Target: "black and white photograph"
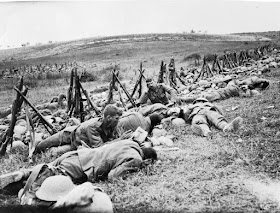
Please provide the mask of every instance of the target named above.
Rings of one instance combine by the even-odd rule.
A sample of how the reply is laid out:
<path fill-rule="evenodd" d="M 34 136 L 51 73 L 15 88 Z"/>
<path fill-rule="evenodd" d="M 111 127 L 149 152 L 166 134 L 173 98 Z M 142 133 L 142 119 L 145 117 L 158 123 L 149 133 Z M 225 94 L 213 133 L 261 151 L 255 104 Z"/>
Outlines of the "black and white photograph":
<path fill-rule="evenodd" d="M 0 1 L 0 213 L 18 213 L 137 213 L 164 212 L 168 213 L 203 212 L 276 212 L 280 210 L 280 0 L 137 0 L 39 1 Z"/>

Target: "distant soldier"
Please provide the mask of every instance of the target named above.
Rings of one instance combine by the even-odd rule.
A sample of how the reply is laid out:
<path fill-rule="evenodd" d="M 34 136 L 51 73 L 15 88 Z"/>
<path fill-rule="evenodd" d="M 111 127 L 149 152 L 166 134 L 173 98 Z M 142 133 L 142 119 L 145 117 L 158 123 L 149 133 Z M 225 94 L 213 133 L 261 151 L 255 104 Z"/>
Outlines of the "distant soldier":
<path fill-rule="evenodd" d="M 173 56 L 170 60 L 170 63 L 168 65 L 169 74 L 170 86 L 175 87 L 176 87 L 177 83 L 176 82 L 176 75 L 175 62 Z"/>

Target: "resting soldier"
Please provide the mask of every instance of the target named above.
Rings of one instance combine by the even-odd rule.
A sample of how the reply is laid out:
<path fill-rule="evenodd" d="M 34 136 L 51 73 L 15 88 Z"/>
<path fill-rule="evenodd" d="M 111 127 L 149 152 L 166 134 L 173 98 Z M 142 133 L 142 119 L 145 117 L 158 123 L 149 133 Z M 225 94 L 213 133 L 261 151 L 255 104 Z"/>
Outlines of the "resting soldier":
<path fill-rule="evenodd" d="M 175 103 L 176 101 L 176 92 L 173 88 L 169 87 L 164 84 L 160 83 L 158 84 L 154 82 L 151 78 L 148 78 L 146 81 L 148 89 L 148 91 L 143 94 L 137 102 L 137 105 L 143 104 L 150 100 L 152 104 L 159 103 L 166 105 L 171 103 Z M 171 97 L 171 102 L 169 101 L 166 93 L 169 93 Z"/>
<path fill-rule="evenodd" d="M 134 132 L 138 127 L 142 127 L 141 128 L 149 133 L 151 132 L 154 127 L 160 123 L 163 117 L 156 113 L 150 114 L 149 116 L 145 117 L 141 114 L 138 112 L 126 112 L 128 113 L 124 113 L 120 118 L 117 126 L 117 130 L 120 132 L 125 132 L 130 130 Z"/>
<path fill-rule="evenodd" d="M 241 85 L 247 85 L 250 90 L 258 88 L 262 90 L 267 89 L 269 86 L 269 81 L 265 79 L 260 78 L 256 76 L 252 76 L 252 77 L 242 80 L 238 83 Z"/>
<path fill-rule="evenodd" d="M 240 81 L 236 80 L 233 80 L 229 82 L 225 88 L 220 88 L 217 90 L 209 92 L 203 93 L 200 95 L 205 98 L 209 101 L 211 102 L 219 100 L 223 100 L 227 99 L 231 97 L 251 97 L 257 95 L 259 95 L 259 92 L 255 90 L 251 90 L 247 85 L 241 85 Z"/>
<path fill-rule="evenodd" d="M 68 151 L 77 149 L 77 147 L 82 145 L 87 147 L 94 148 L 98 147 L 102 145 L 106 142 L 111 140 L 115 138 L 115 129 L 118 123 L 119 118 L 122 114 L 122 111 L 116 107 L 112 105 L 107 105 L 104 110 L 103 117 L 93 118 L 84 122 L 79 125 L 73 126 L 68 127 L 61 131 L 40 142 L 36 145 L 35 152 L 39 152 L 44 151 L 51 147 L 63 146 L 59 149 L 62 153 Z"/>
<path fill-rule="evenodd" d="M 27 179 L 29 189 L 35 193 L 46 178 L 55 175 L 62 175 L 69 176 L 73 182 L 73 183 L 78 184 L 88 181 L 93 183 L 101 180 L 112 180 L 121 177 L 126 177 L 131 172 L 136 172 L 144 165 L 152 162 L 157 159 L 157 152 L 152 148 L 140 147 L 138 143 L 131 140 L 119 140 L 94 149 L 86 148 L 82 148 L 64 154 L 51 163 L 38 165 L 31 169 L 27 169 L 7 174 L 0 176 L 0 188 L 7 190 L 9 189 L 11 183 L 23 181 Z"/>
<path fill-rule="evenodd" d="M 200 97 L 206 98 L 207 100 L 211 102 L 219 100 L 224 100 L 233 97 L 250 97 L 260 95 L 260 93 L 255 89 L 257 88 L 264 89 L 268 88 L 269 84 L 267 80 L 259 78 L 255 76 L 244 80 L 233 80 L 229 81 L 226 87 L 217 89 L 218 90 L 203 92 L 201 95 L 197 96 L 181 97 L 180 99 L 182 102 L 189 103 Z"/>
<path fill-rule="evenodd" d="M 198 135 L 206 137 L 211 135 L 211 131 L 208 125 L 212 125 L 216 127 L 216 128 L 225 132 L 229 132 L 238 130 L 238 129 L 241 125 L 243 121 L 244 120 L 240 117 L 235 118 L 232 122 L 228 123 L 225 118 L 222 114 L 221 110 L 216 106 L 209 102 L 208 101 L 207 99 L 203 98 L 197 98 L 193 103 L 193 104 L 188 106 L 183 112 L 181 110 L 181 113 L 185 121 L 191 123 L 191 129 Z"/>

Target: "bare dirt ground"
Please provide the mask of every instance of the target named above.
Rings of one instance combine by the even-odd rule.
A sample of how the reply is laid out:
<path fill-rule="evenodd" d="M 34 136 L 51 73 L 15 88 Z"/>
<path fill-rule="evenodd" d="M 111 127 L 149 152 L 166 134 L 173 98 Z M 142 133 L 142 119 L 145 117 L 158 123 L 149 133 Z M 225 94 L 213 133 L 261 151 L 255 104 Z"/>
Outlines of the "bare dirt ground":
<path fill-rule="evenodd" d="M 244 117 L 244 127 L 236 133 L 227 135 L 213 128 L 213 137 L 208 139 L 193 135 L 189 125 L 182 127 L 169 127 L 168 131 L 177 137 L 173 145 L 180 149 L 176 151 L 158 151 L 159 161 L 124 180 L 120 179 L 113 182 L 101 182 L 96 184 L 104 189 L 109 194 L 118 212 L 149 212 L 153 211 L 166 212 L 250 212 L 277 211 L 278 199 L 273 192 L 266 196 L 261 197 L 258 189 L 268 190 L 267 185 L 262 188 L 262 183 L 278 182 L 279 176 L 279 144 L 280 140 L 279 127 L 275 121 L 280 119 L 280 102 L 278 82 L 280 78 L 280 69 L 272 69 L 270 73 L 266 73 L 263 77 L 271 81 L 271 85 L 269 89 L 262 92 L 262 96 L 251 98 L 233 98 L 216 103 L 222 110 L 227 119 L 231 120 L 237 116 Z M 34 59 L 18 60 L 17 63 L 28 63 L 57 60 L 71 60 L 75 58 L 78 62 L 87 64 L 89 68 L 91 63 L 97 63 L 97 67 L 107 66 L 111 62 L 116 61 L 121 63 L 121 68 L 127 68 L 126 74 L 128 79 L 133 80 L 136 76 L 130 77 L 134 69 L 138 69 L 140 61 L 148 61 L 144 63 L 148 76 L 158 72 L 161 59 L 168 61 L 170 54 L 174 56 L 176 65 L 188 66 L 183 60 L 183 57 L 195 52 L 204 53 L 210 52 L 217 53 L 227 50 L 235 50 L 251 48 L 259 44 L 259 41 L 250 41 L 246 43 L 239 41 L 204 40 L 195 38 L 197 40 L 152 41 L 133 43 L 115 44 L 83 49 L 76 55 L 69 53 Z M 27 150 L 10 153 L 0 160 L 0 175 L 24 167 L 29 167 L 27 159 Z M 62 85 L 55 88 L 55 90 L 43 88 L 30 91 L 30 98 L 37 99 L 48 99 L 61 88 L 65 91 L 67 87 Z M 4 205 L 11 204 L 18 204 L 16 196 L 0 195 L 0 203 Z M 35 163 L 48 162 L 54 159 L 49 152 L 41 155 L 36 155 Z M 5 96 L 9 93 L 2 92 L 1 99 L 8 103 L 14 96 L 10 99 Z M 87 89 L 96 87 L 94 83 L 86 84 Z M 238 108 L 233 110 L 233 106 Z"/>

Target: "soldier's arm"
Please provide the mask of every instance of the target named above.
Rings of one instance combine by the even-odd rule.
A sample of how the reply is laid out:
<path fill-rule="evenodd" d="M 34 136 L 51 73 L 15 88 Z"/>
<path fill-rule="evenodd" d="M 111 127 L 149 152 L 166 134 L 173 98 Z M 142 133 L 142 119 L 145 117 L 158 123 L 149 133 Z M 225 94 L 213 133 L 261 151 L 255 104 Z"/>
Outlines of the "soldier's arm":
<path fill-rule="evenodd" d="M 108 176 L 108 180 L 113 180 L 115 178 L 122 177 L 126 177 L 129 173 L 133 172 L 137 172 L 140 168 L 141 166 L 142 160 L 139 155 L 139 159 L 137 158 L 130 158 L 126 161 L 109 172 Z"/>
<path fill-rule="evenodd" d="M 176 90 L 170 87 L 163 84 L 161 84 L 165 91 L 171 95 L 171 101 L 176 102 L 176 96 L 177 98 Z"/>
<path fill-rule="evenodd" d="M 87 126 L 86 133 L 87 136 L 89 141 L 87 145 L 92 148 L 96 148 L 104 144 L 104 142 L 101 137 L 99 133 L 96 129 L 96 127 L 89 126 L 88 128 Z"/>
<path fill-rule="evenodd" d="M 146 91 L 146 92 L 142 94 L 140 98 L 138 100 L 136 104 L 143 104 L 147 102 L 148 100 L 148 91 Z"/>

